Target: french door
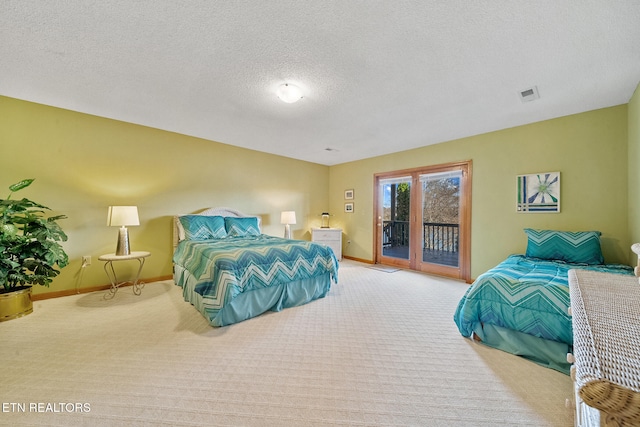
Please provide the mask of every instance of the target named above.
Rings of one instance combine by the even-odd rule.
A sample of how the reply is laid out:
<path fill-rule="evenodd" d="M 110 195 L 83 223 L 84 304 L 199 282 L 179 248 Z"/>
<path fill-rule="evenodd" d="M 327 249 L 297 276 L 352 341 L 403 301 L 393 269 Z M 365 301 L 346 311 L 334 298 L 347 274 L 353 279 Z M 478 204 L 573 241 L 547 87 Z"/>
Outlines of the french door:
<path fill-rule="evenodd" d="M 399 171 L 375 174 L 375 209 L 375 259 L 376 263 L 402 267 L 469 281 L 470 277 L 471 168 L 471 161 L 467 161 Z"/>

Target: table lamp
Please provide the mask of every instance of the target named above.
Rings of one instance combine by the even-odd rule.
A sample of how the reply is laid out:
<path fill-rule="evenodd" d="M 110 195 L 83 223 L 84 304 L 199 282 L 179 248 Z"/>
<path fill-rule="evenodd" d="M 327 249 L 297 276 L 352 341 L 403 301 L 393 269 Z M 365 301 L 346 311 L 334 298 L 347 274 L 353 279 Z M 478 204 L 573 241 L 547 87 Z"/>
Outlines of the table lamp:
<path fill-rule="evenodd" d="M 330 228 L 329 224 L 329 220 L 330 214 L 327 212 L 323 212 L 321 215 L 322 219 L 321 226 L 321 228 Z"/>
<path fill-rule="evenodd" d="M 284 211 L 282 212 L 281 213 L 281 224 L 285 225 L 284 239 L 291 239 L 291 235 L 290 224 L 296 224 L 296 218 L 295 211 Z"/>
<path fill-rule="evenodd" d="M 107 226 L 120 226 L 117 244 L 116 253 L 117 256 L 130 255 L 130 246 L 127 226 L 135 226 L 139 225 L 138 211 L 136 206 L 109 206 L 108 213 Z"/>

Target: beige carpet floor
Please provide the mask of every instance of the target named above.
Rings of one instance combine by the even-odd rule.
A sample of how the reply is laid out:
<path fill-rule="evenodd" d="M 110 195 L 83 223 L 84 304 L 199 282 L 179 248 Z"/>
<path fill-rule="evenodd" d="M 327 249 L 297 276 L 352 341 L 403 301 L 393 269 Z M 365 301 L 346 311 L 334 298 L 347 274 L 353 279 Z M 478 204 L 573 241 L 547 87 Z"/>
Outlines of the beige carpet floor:
<path fill-rule="evenodd" d="M 181 290 L 169 281 L 146 284 L 141 296 L 134 296 L 129 288 L 120 289 L 113 300 L 104 300 L 101 292 L 34 302 L 34 314 L 0 324 L 0 357 L 4 368 L 0 376 L 0 425 L 15 426 L 157 426 L 573 426 L 573 413 L 564 403 L 573 391 L 569 377 L 509 354 L 482 346 L 460 336 L 451 317 L 468 284 L 403 270 L 388 274 L 351 261 L 341 262 L 340 281 L 324 299 L 278 313 L 269 313 L 235 325 L 214 329 L 181 297 Z"/>

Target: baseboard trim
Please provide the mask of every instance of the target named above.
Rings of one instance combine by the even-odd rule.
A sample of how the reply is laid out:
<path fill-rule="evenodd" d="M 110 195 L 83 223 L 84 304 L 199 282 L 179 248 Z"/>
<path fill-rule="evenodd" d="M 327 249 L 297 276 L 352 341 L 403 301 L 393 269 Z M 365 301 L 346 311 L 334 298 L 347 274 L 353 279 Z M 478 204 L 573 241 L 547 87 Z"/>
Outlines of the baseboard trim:
<path fill-rule="evenodd" d="M 368 260 L 350 256 L 343 255 L 343 258 L 359 262 L 370 264 L 375 264 L 375 262 L 371 260 Z"/>
<path fill-rule="evenodd" d="M 76 289 L 70 289 L 52 292 L 49 292 L 32 295 L 32 301 L 35 301 L 68 296 L 93 292 L 107 290 L 112 286 L 108 284 L 106 285 L 101 285 Z M 172 275 L 166 275 L 168 276 L 163 276 L 151 278 L 140 279 L 140 282 L 145 283 L 149 283 L 157 281 L 174 279 Z M 127 283 L 120 286 L 123 287 L 132 286 L 132 283 Z"/>

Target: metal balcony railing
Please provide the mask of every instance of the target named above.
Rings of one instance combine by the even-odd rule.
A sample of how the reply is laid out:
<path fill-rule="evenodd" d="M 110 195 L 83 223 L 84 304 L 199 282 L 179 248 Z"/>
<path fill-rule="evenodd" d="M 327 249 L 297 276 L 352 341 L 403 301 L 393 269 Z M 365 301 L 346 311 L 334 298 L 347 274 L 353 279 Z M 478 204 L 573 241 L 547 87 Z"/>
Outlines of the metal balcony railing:
<path fill-rule="evenodd" d="M 459 224 L 423 222 L 423 250 L 448 252 L 451 253 L 458 253 L 459 245 Z M 391 248 L 409 246 L 409 221 L 383 221 L 383 248 Z"/>

